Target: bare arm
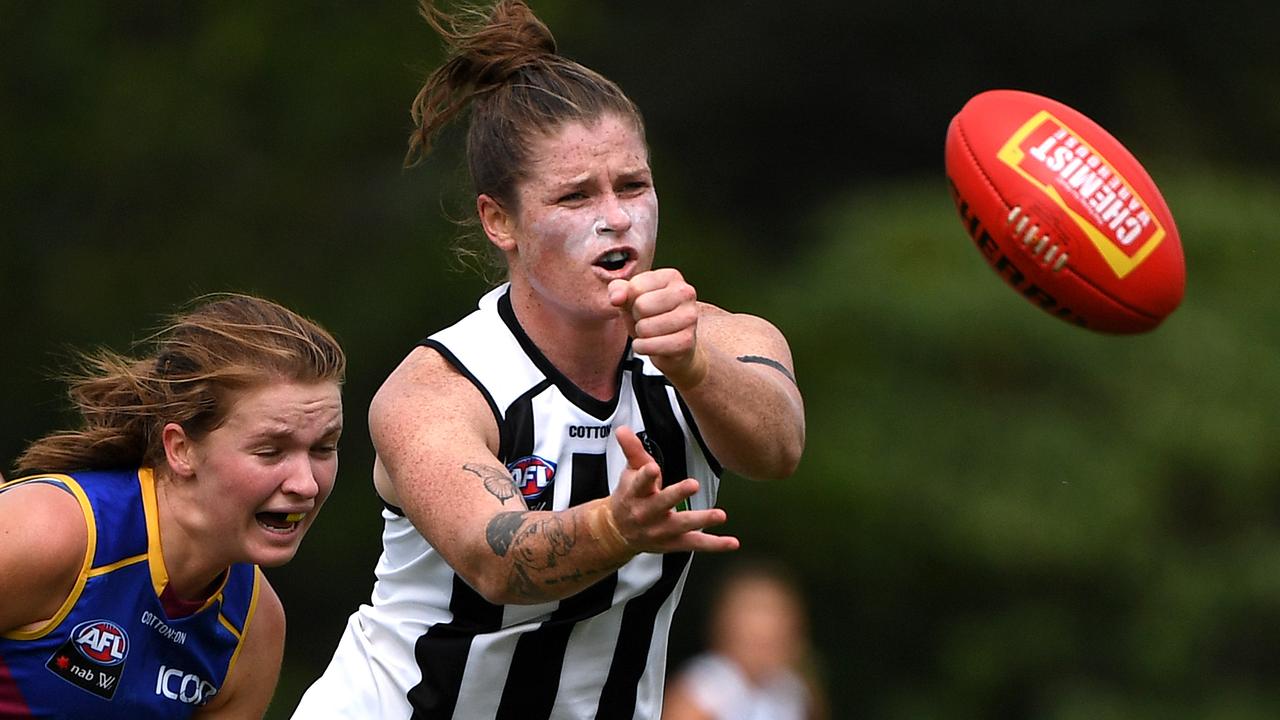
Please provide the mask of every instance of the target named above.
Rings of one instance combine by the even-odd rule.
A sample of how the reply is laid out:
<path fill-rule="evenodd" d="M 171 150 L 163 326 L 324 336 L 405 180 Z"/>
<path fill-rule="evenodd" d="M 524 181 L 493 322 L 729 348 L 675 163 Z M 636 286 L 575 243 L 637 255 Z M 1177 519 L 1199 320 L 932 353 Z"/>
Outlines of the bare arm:
<path fill-rule="evenodd" d="M 282 660 L 285 630 L 285 616 L 281 602 L 265 577 L 261 577 L 257 605 L 251 620 L 246 628 L 240 651 L 221 690 L 210 703 L 198 712 L 197 716 L 203 719 L 232 720 L 258 720 L 264 716 L 277 684 Z"/>
<path fill-rule="evenodd" d="M 0 589 L 0 632 L 35 629 L 56 614 L 69 595 L 86 560 L 88 532 L 79 501 L 63 489 L 46 484 L 37 483 L 15 488 L 0 495 Z"/>
<path fill-rule="evenodd" d="M 659 468 L 628 428 L 616 434 L 630 465 L 613 495 L 561 511 L 529 511 L 504 464 L 497 458 L 498 431 L 492 415 L 478 391 L 433 350 L 418 348 L 395 371 L 375 397 L 370 408 L 370 430 L 378 456 L 374 481 L 385 500 L 402 508 L 418 530 L 456 572 L 491 603 L 533 604 L 566 597 L 587 588 L 641 552 L 736 550 L 737 539 L 704 534 L 703 528 L 725 521 L 722 510 L 675 512 L 673 508 L 698 491 L 698 481 L 688 478 L 663 489 Z"/>
<path fill-rule="evenodd" d="M 610 298 L 624 313 L 632 329 L 634 351 L 648 355 L 686 400 L 710 449 L 726 467 L 751 478 L 777 478 L 789 476 L 797 467 L 805 442 L 804 405 L 795 379 L 792 357 L 786 339 L 773 325 L 755 316 L 731 313 L 696 300 L 696 292 L 675 269 L 662 269 L 640 274 L 628 281 L 616 280 L 610 285 Z"/>

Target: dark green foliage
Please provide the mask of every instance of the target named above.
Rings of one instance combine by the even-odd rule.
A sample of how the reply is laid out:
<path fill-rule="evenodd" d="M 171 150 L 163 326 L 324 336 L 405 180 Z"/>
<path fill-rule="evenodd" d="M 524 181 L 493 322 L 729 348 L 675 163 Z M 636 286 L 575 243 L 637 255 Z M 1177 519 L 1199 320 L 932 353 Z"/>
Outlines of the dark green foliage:
<path fill-rule="evenodd" d="M 809 450 L 795 479 L 767 485 L 726 477 L 721 496 L 745 551 L 784 559 L 804 581 L 836 718 L 1264 718 L 1280 713 L 1280 452 L 1270 437 L 1280 426 L 1280 182 L 1280 117 L 1275 100 L 1277 4 L 1085 3 L 1070 13 L 1048 4 L 757 3 L 536 3 L 567 53 L 614 77 L 645 110 L 663 209 L 660 262 L 682 268 L 706 300 L 770 318 L 789 335 L 808 404 Z M 167 310 L 203 291 L 240 290 L 265 294 L 314 317 L 334 331 L 351 356 L 339 488 L 293 564 L 270 572 L 291 616 L 286 663 L 273 717 L 287 717 L 303 687 L 323 669 L 348 613 L 368 597 L 380 534 L 364 411 L 379 383 L 417 339 L 468 311 L 483 283 L 453 269 L 447 247 L 470 206 L 455 132 L 422 168 L 402 172 L 410 100 L 440 47 L 409 3 L 320 3 L 0 3 L 0 364 L 0 465 L 7 467 L 26 441 L 68 422 L 53 374 L 75 346 L 125 349 Z M 1185 305 L 1153 334 L 1103 337 L 1056 322 L 1017 297 L 984 264 L 955 217 L 941 172 L 945 124 L 972 93 L 1009 86 L 1055 96 L 1100 120 L 1147 162 L 1178 219 L 1189 264 Z M 699 557 L 673 638 L 673 663 L 699 647 L 700 601 L 723 558 Z"/>

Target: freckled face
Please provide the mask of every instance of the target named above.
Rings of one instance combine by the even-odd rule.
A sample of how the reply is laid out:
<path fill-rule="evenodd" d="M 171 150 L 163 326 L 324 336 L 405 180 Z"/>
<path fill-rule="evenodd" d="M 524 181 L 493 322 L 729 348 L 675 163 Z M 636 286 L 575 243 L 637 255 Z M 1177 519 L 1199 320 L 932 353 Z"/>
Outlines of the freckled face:
<path fill-rule="evenodd" d="M 618 315 L 607 299 L 607 285 L 613 279 L 631 277 L 652 267 L 658 223 L 658 205 L 644 139 L 631 122 L 615 114 L 606 114 L 593 123 L 569 122 L 550 135 L 538 138 L 531 146 L 529 176 L 518 186 L 519 209 L 515 224 L 516 247 L 508 253 L 509 270 L 515 291 L 532 293 L 540 304 L 551 306 L 564 313 L 585 319 L 611 319 Z"/>
<path fill-rule="evenodd" d="M 199 488 L 202 524 L 216 538 L 222 552 L 233 561 L 246 561 L 268 566 L 281 565 L 293 557 L 303 536 L 335 484 L 337 468 L 337 443 L 342 430 L 342 410 L 339 386 L 335 382 L 271 384 L 243 392 L 223 424 L 196 444 L 196 475 Z"/>

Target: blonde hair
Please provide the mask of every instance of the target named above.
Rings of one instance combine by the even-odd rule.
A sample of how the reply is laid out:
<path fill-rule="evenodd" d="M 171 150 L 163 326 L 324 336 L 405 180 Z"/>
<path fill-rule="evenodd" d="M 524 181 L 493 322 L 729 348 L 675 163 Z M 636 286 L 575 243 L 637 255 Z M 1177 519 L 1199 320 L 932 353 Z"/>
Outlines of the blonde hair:
<path fill-rule="evenodd" d="M 273 302 L 248 295 L 222 294 L 197 298 L 187 311 L 172 315 L 164 328 L 143 342 L 152 349 L 135 358 L 104 349 L 78 356 L 78 368 L 66 377 L 70 399 L 81 417 L 80 428 L 52 433 L 31 444 L 15 463 L 20 474 L 36 471 L 65 472 L 81 469 L 162 465 L 165 456 L 160 434 L 166 423 L 176 423 L 197 440 L 223 424 L 238 391 L 280 380 L 302 382 L 344 382 L 346 362 L 344 352 L 331 335 L 317 324 Z"/>

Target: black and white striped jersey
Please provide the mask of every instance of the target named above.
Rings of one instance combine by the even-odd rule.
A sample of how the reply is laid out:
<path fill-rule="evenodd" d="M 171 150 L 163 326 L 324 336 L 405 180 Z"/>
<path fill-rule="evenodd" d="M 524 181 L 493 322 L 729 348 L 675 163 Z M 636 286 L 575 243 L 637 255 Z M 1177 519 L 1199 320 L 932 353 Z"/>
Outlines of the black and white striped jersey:
<path fill-rule="evenodd" d="M 351 618 L 329 668 L 305 696 L 294 717 L 539 720 L 656 718 L 660 714 L 669 626 L 690 563 L 690 553 L 642 554 L 597 584 L 562 601 L 533 605 L 492 605 L 468 586 L 395 508 L 384 509 L 384 551 L 378 563 L 371 605 L 363 605 Z M 624 424 L 636 431 L 661 467 L 665 483 L 695 476 L 702 487 L 689 506 L 701 510 L 714 505 L 720 467 L 703 444 L 689 412 L 676 392 L 647 359 L 627 351 L 619 365 L 617 398 L 607 403 L 589 396 L 562 377 L 520 328 L 504 285 L 482 297 L 478 311 L 425 340 L 476 385 L 490 405 L 500 430 L 500 456 L 532 509 L 560 510 L 609 494 L 627 463 L 613 433 Z"/>

